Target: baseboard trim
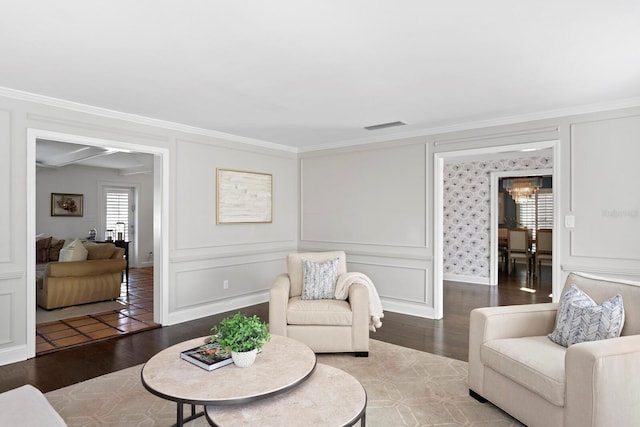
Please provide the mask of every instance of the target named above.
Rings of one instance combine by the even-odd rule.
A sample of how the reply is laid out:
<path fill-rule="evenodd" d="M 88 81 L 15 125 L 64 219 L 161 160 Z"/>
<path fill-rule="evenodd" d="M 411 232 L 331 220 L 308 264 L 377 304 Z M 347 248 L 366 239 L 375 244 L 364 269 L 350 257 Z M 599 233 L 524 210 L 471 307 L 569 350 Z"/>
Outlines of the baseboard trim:
<path fill-rule="evenodd" d="M 442 279 L 446 281 L 451 281 L 467 283 L 483 285 L 490 285 L 490 278 L 486 277 L 478 277 L 462 275 L 445 274 Z"/>

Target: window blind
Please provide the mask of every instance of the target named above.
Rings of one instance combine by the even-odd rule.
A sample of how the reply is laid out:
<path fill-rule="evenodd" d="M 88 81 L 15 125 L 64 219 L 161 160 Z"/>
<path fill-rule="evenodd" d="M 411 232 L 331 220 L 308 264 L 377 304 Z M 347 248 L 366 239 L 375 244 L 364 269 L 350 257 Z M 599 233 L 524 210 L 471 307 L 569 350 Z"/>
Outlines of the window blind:
<path fill-rule="evenodd" d="M 539 190 L 533 198 L 527 203 L 517 205 L 519 224 L 533 231 L 531 236 L 535 239 L 537 229 L 544 228 L 553 229 L 553 196 L 552 189 L 546 188 Z"/>
<path fill-rule="evenodd" d="M 129 240 L 128 232 L 129 228 L 129 192 L 126 190 L 106 190 L 106 230 L 113 230 L 114 234 L 114 239 L 117 238 L 118 223 L 124 223 L 124 240 L 127 241 Z"/>

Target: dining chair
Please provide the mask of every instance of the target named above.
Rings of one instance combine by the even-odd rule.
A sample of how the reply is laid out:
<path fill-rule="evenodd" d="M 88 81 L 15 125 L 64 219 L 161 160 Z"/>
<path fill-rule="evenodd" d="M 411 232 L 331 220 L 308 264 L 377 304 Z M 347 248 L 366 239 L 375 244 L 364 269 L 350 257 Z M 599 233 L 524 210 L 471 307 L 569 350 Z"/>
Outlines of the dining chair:
<path fill-rule="evenodd" d="M 502 270 L 503 272 L 507 270 L 508 254 L 508 228 L 500 227 L 502 228 L 498 228 L 498 253 L 500 262 L 502 266 Z"/>
<path fill-rule="evenodd" d="M 546 262 L 551 263 L 552 259 L 552 229 L 539 229 L 536 234 L 536 247 L 535 258 L 534 275 L 539 277 L 540 269 L 542 262 Z"/>
<path fill-rule="evenodd" d="M 525 261 L 527 266 L 527 275 L 529 275 L 531 271 L 532 254 L 530 248 L 530 231 L 525 228 L 520 228 L 516 229 L 509 229 L 508 238 L 508 274 L 511 274 L 512 269 L 517 261 Z"/>

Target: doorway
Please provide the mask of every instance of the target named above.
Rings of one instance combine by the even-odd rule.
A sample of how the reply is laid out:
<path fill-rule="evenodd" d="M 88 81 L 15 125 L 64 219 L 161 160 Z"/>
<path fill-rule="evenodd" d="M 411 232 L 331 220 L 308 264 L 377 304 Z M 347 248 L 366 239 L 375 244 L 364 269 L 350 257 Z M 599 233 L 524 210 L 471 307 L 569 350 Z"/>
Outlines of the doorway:
<path fill-rule="evenodd" d="M 144 145 L 55 132 L 36 129 L 28 129 L 27 134 L 27 217 L 27 235 L 25 240 L 30 248 L 35 247 L 36 225 L 36 144 L 38 139 L 57 141 L 64 143 L 119 150 L 130 153 L 138 153 L 149 154 L 153 156 L 153 216 L 152 220 L 153 252 L 153 297 L 154 305 L 153 322 L 160 324 L 164 324 L 168 316 L 168 232 L 169 208 L 168 204 L 169 186 L 168 174 L 169 166 L 169 149 Z M 35 286 L 28 286 L 26 291 L 27 335 L 27 358 L 35 357 Z M 27 259 L 27 283 L 35 283 L 35 254 L 28 250 Z"/>
<path fill-rule="evenodd" d="M 504 192 L 505 203 L 500 207 L 499 187 L 502 179 L 510 177 L 523 177 L 527 176 L 546 177 L 550 177 L 553 183 L 553 169 L 536 169 L 532 170 L 514 170 L 495 172 L 491 173 L 491 219 L 491 243 L 490 247 L 491 253 L 490 264 L 491 262 L 490 277 L 490 285 L 498 285 L 498 274 L 500 270 L 499 241 L 499 230 L 502 220 L 504 225 L 514 228 L 520 224 L 515 216 L 515 211 L 511 215 L 507 206 L 505 206 L 507 200 L 510 196 Z M 556 208 L 553 199 L 552 201 L 553 211 L 551 228 L 554 228 L 554 222 Z"/>
<path fill-rule="evenodd" d="M 443 291 L 445 270 L 444 265 L 444 241 L 445 219 L 444 204 L 445 172 L 445 162 L 453 160 L 474 158 L 495 159 L 499 156 L 508 153 L 521 153 L 529 151 L 550 149 L 552 153 L 552 171 L 558 170 L 559 161 L 558 157 L 559 141 L 552 140 L 532 143 L 489 147 L 474 149 L 434 153 L 434 250 L 433 265 L 434 273 L 433 278 L 434 318 L 439 319 L 443 317 Z M 497 257 L 492 254 L 497 253 L 497 247 L 488 251 L 490 259 L 489 266 L 489 279 L 487 284 L 497 284 Z M 557 256 L 553 261 L 554 266 L 553 271 L 552 284 L 553 292 L 557 294 L 555 287 L 560 283 L 558 271 L 555 267 Z M 489 242 L 497 242 L 497 227 L 492 226 L 492 221 L 489 221 Z M 490 214 L 494 219 L 497 214 L 497 202 L 490 204 Z M 554 229 L 559 223 L 557 209 L 554 213 Z M 560 188 L 558 177 L 551 172 L 554 177 L 554 185 Z M 559 191 L 554 191 L 554 206 L 559 198 Z M 554 238 L 554 252 L 558 254 L 557 245 L 558 239 Z M 496 200 L 496 196 L 492 200 Z"/>

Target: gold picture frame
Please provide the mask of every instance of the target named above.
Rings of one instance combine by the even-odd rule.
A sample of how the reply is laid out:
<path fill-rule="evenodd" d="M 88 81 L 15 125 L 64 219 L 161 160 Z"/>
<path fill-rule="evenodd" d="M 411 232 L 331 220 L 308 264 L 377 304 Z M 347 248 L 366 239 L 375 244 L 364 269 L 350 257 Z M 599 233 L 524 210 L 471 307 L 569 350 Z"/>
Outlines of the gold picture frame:
<path fill-rule="evenodd" d="M 216 173 L 217 188 L 216 199 L 216 224 L 247 223 L 272 223 L 272 193 L 273 179 L 272 174 L 217 168 Z"/>
<path fill-rule="evenodd" d="M 83 217 L 83 194 L 51 193 L 51 216 L 74 217 Z"/>

